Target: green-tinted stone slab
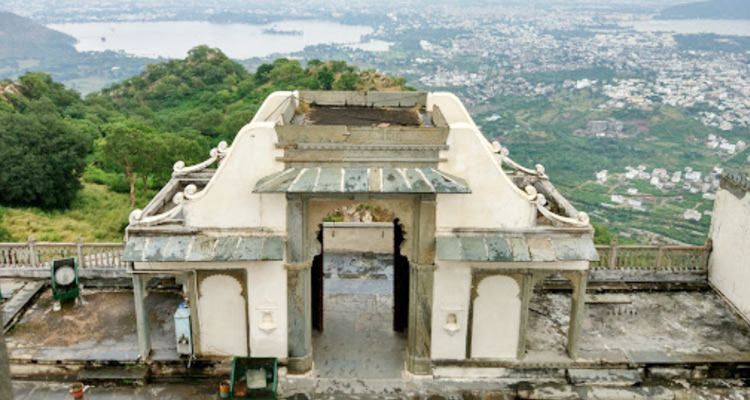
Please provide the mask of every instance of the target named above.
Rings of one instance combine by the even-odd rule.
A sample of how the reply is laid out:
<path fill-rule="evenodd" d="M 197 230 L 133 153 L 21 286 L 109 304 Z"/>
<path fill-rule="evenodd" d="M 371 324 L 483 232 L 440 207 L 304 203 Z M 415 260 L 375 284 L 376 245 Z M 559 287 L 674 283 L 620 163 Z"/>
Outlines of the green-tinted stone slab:
<path fill-rule="evenodd" d="M 283 237 L 279 236 L 274 236 L 270 237 L 266 237 L 264 240 L 261 251 L 261 260 L 282 260 L 284 253 L 284 244 Z"/>
<path fill-rule="evenodd" d="M 505 261 L 514 261 L 507 241 L 504 237 L 494 236 L 484 238 L 487 246 L 488 256 L 489 261 L 496 261 L 500 262 Z"/>
<path fill-rule="evenodd" d="M 436 237 L 436 242 L 437 258 L 445 260 L 462 260 L 462 252 L 460 240 L 458 237 L 452 236 L 447 236 L 445 237 Z"/>
<path fill-rule="evenodd" d="M 237 250 L 237 261 L 253 261 L 260 260 L 262 244 L 263 244 L 263 237 L 247 237 L 241 239 Z"/>
<path fill-rule="evenodd" d="M 469 189 L 465 184 L 463 186 L 456 181 L 441 173 L 431 168 L 423 168 L 422 171 L 430 182 L 436 193 L 470 193 Z"/>
<path fill-rule="evenodd" d="M 553 244 L 557 254 L 557 259 L 564 261 L 572 261 L 577 260 L 594 261 L 598 261 L 598 255 L 591 239 L 581 238 L 562 238 L 560 239 L 553 239 Z"/>
<path fill-rule="evenodd" d="M 419 172 L 417 169 L 410 168 L 406 170 L 406 175 L 410 185 L 411 185 L 411 191 L 415 193 L 433 193 L 436 191 L 434 189 L 425 179 Z"/>
<path fill-rule="evenodd" d="M 169 242 L 163 254 L 163 261 L 185 261 L 186 259 L 189 247 L 192 237 L 188 236 L 173 236 L 175 237 L 170 237 Z"/>
<path fill-rule="evenodd" d="M 196 237 L 192 244 L 188 257 L 187 261 L 209 261 L 213 259 L 213 250 L 215 242 L 215 239 L 206 237 Z"/>
<path fill-rule="evenodd" d="M 153 262 L 163 261 L 163 255 L 169 240 L 169 237 L 152 237 L 148 239 L 148 244 L 145 252 L 144 259 L 146 261 L 155 261 Z"/>
<path fill-rule="evenodd" d="M 214 254 L 213 260 L 220 261 L 232 261 L 236 259 L 237 245 L 240 239 L 236 237 L 223 237 L 218 239 L 215 249 Z"/>
<path fill-rule="evenodd" d="M 540 261 L 544 262 L 549 261 L 557 261 L 557 255 L 554 247 L 550 239 L 545 237 L 533 237 L 531 238 L 527 238 L 527 242 L 531 255 L 532 261 Z"/>
<path fill-rule="evenodd" d="M 485 245 L 484 238 L 479 236 L 474 237 L 463 237 L 459 240 L 461 240 L 462 253 L 462 259 L 468 261 L 488 261 L 487 249 Z"/>
<path fill-rule="evenodd" d="M 341 168 L 321 168 L 319 176 L 314 191 L 326 193 L 336 192 L 340 193 L 342 189 L 342 181 L 343 177 Z"/>
<path fill-rule="evenodd" d="M 296 178 L 299 172 L 299 170 L 292 168 L 276 174 L 270 175 L 261 179 L 256 185 L 255 192 L 285 192 Z"/>
<path fill-rule="evenodd" d="M 128 262 L 136 262 L 143 261 L 143 253 L 145 248 L 145 244 L 146 238 L 142 237 L 132 236 L 127 241 L 122 257 L 122 260 Z"/>
<path fill-rule="evenodd" d="M 349 168 L 345 169 L 344 184 L 344 191 L 347 193 L 360 193 L 368 191 L 369 185 L 367 170 L 366 168 Z"/>
<path fill-rule="evenodd" d="M 319 168 L 313 168 L 305 170 L 299 174 L 302 174 L 297 179 L 290 187 L 288 191 L 295 193 L 312 193 L 315 187 L 315 184 L 318 176 Z"/>
<path fill-rule="evenodd" d="M 411 189 L 407 185 L 402 174 L 397 170 L 393 168 L 383 168 L 383 173 L 382 192 L 391 193 L 396 193 L 411 192 Z"/>
<path fill-rule="evenodd" d="M 527 262 L 531 261 L 531 259 L 528 246 L 524 238 L 510 238 L 510 243 L 513 256 L 513 261 L 522 262 Z"/>

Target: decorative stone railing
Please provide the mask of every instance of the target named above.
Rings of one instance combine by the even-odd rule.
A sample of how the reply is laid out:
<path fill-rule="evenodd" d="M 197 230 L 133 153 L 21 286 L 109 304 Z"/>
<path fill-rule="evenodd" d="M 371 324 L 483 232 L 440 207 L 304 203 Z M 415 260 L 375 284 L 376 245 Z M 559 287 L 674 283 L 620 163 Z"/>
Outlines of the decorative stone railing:
<path fill-rule="evenodd" d="M 31 236 L 27 242 L 15 243 L 0 243 L 0 276 L 35 277 L 49 275 L 51 262 L 56 259 L 76 257 L 79 271 L 94 270 L 101 272 L 106 271 L 117 272 L 114 274 L 105 274 L 106 276 L 121 275 L 125 273 L 126 265 L 121 259 L 124 248 L 124 243 L 85 243 L 79 238 L 75 243 L 37 242 Z"/>
<path fill-rule="evenodd" d="M 578 227 L 585 227 L 589 226 L 589 216 L 584 212 L 579 212 L 574 216 L 565 216 L 554 213 L 547 207 L 548 202 L 545 196 L 537 191 L 533 186 L 527 185 L 522 192 L 518 187 L 518 192 L 531 203 L 535 205 L 538 211 L 546 218 L 554 224 L 564 225 Z M 514 161 L 509 156 L 509 150 L 501 145 L 498 141 L 491 143 L 491 149 L 495 154 L 497 160 L 501 167 L 506 165 L 515 170 L 540 179 L 548 179 L 543 165 L 537 163 L 533 170 L 522 166 Z"/>
<path fill-rule="evenodd" d="M 33 277 L 47 277 L 52 260 L 61 258 L 76 257 L 81 275 L 94 277 L 127 276 L 127 263 L 120 261 L 125 243 L 84 243 L 80 238 L 74 243 L 36 242 L 31 236 L 27 242 L 13 243 L 0 243 L 0 276 Z M 678 274 L 685 273 L 703 273 L 707 271 L 708 258 L 710 250 L 710 246 L 659 246 L 619 245 L 615 242 L 609 245 L 596 245 L 600 260 L 590 264 L 592 271 L 624 271 L 665 272 Z"/>
<path fill-rule="evenodd" d="M 709 246 L 654 246 L 618 245 L 614 243 L 610 245 L 596 245 L 600 260 L 591 264 L 592 270 L 627 270 L 684 272 L 703 272 L 707 271 L 709 251 Z"/>
<path fill-rule="evenodd" d="M 148 213 L 140 209 L 133 210 L 129 216 L 129 224 L 135 226 L 152 226 L 160 224 L 174 218 L 179 215 L 183 208 L 183 202 L 186 200 L 191 200 L 199 198 L 204 192 L 199 192 L 196 185 L 190 184 L 181 192 L 176 193 L 172 199 L 174 207 L 162 213 L 154 215 L 148 215 Z M 178 178 L 193 173 L 203 171 L 214 163 L 218 163 L 227 155 L 229 148 L 225 141 L 221 141 L 216 147 L 210 150 L 208 159 L 198 164 L 191 166 L 185 166 L 184 161 L 177 161 L 173 166 L 172 178 Z"/>

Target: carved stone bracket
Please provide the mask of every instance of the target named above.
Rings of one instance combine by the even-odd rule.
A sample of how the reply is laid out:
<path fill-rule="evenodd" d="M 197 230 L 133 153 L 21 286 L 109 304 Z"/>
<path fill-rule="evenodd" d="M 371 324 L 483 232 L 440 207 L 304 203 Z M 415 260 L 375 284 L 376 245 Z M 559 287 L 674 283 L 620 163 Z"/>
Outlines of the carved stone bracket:
<path fill-rule="evenodd" d="M 206 160 L 196 165 L 186 167 L 184 161 L 177 161 L 173 166 L 173 170 L 172 177 L 177 177 L 204 170 L 215 162 L 224 158 L 228 151 L 228 145 L 225 141 L 221 141 L 215 148 L 211 149 L 209 153 L 210 157 Z"/>
<path fill-rule="evenodd" d="M 180 192 L 173 195 L 172 202 L 176 205 L 173 208 L 163 213 L 151 216 L 143 216 L 143 210 L 137 209 L 131 212 L 129 216 L 129 224 L 135 226 L 150 226 L 157 225 L 175 217 L 183 210 L 184 193 Z"/>
<path fill-rule="evenodd" d="M 551 221 L 573 226 L 584 227 L 589 225 L 589 216 L 584 212 L 578 212 L 577 216 L 574 218 L 562 216 L 552 212 L 547 207 L 547 202 L 546 197 L 542 194 L 538 193 L 533 202 L 541 214 Z M 530 186 L 527 186 L 527 193 L 529 188 L 534 189 Z"/>
<path fill-rule="evenodd" d="M 541 164 L 536 164 L 533 170 L 522 166 L 514 161 L 509 157 L 509 150 L 501 145 L 499 142 L 495 141 L 492 144 L 492 151 L 497 154 L 502 164 L 502 163 L 506 164 L 515 170 L 523 172 L 529 175 L 538 176 L 538 177 L 548 179 L 544 166 Z"/>

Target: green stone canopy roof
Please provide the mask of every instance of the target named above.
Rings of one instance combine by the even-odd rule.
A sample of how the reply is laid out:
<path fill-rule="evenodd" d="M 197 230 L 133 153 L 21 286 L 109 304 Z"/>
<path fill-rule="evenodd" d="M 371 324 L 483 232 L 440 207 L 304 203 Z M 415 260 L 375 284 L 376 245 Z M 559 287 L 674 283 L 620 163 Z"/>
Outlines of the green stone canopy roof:
<path fill-rule="evenodd" d="M 437 258 L 444 260 L 490 262 L 539 262 L 562 261 L 598 261 L 598 254 L 594 245 L 590 238 L 586 237 L 575 238 L 567 237 L 554 238 L 544 237 L 531 237 L 503 235 L 502 233 L 489 233 L 485 235 L 457 236 L 438 236 L 436 245 Z"/>
<path fill-rule="evenodd" d="M 243 261 L 282 260 L 284 253 L 284 238 L 280 236 L 254 237 L 239 237 L 235 236 L 225 237 L 189 236 L 161 236 L 147 237 L 135 236 L 128 239 L 122 258 L 123 261 L 132 262 L 183 262 L 220 261 Z"/>
<path fill-rule="evenodd" d="M 394 168 L 318 167 L 316 168 L 289 168 L 283 171 L 264 177 L 257 184 L 253 192 L 260 193 L 416 193 L 471 193 L 470 189 L 464 180 L 432 168 Z"/>

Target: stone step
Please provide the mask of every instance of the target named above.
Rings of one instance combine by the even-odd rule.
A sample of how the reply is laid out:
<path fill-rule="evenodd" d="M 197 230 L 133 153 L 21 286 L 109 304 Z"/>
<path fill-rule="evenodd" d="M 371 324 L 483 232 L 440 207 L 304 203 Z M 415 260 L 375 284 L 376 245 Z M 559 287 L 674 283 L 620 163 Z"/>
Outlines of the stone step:
<path fill-rule="evenodd" d="M 113 383 L 119 385 L 125 385 L 144 386 L 147 382 L 150 375 L 150 368 L 142 366 L 118 366 L 116 367 L 87 367 L 82 369 L 79 373 L 77 379 L 87 384 L 95 384 L 99 385 L 105 383 Z"/>
<path fill-rule="evenodd" d="M 564 384 L 535 384 L 523 383 L 518 386 L 517 399 L 551 400 L 656 400 L 673 400 L 676 394 L 671 390 L 664 387 L 624 387 L 602 386 L 576 386 Z"/>
<path fill-rule="evenodd" d="M 9 327 L 21 313 L 29 302 L 44 286 L 44 282 L 40 281 L 36 281 L 27 283 L 13 295 L 10 299 L 3 303 L 2 308 L 2 315 L 0 316 L 2 324 L 2 328 L 5 329 Z"/>
<path fill-rule="evenodd" d="M 618 386 L 632 386 L 642 382 L 640 371 L 627 369 L 569 369 L 568 373 L 571 383 L 575 385 L 595 385 Z"/>

